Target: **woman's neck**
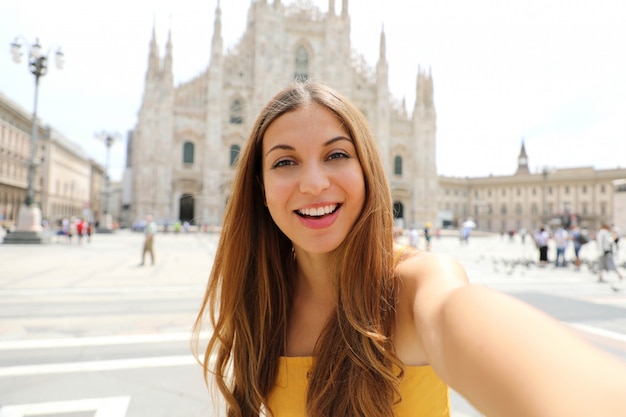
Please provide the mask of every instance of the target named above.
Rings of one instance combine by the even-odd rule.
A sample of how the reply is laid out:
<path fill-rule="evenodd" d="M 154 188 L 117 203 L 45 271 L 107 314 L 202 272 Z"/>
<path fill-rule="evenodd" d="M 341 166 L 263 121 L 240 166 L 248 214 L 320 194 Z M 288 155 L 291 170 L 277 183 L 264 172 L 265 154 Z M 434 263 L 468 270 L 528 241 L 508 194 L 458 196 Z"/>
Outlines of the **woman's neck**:
<path fill-rule="evenodd" d="M 288 320 L 286 356 L 314 356 L 315 347 L 328 319 L 335 309 L 337 303 L 332 281 L 328 272 L 328 266 L 327 257 L 322 257 L 315 255 L 296 253 L 296 274 L 294 278 L 293 296 Z"/>
<path fill-rule="evenodd" d="M 296 273 L 294 289 L 296 297 L 303 297 L 310 300 L 315 300 L 318 302 L 334 302 L 334 291 L 332 279 L 328 271 L 329 265 L 329 256 L 326 254 L 317 254 L 303 253 L 296 251 Z"/>

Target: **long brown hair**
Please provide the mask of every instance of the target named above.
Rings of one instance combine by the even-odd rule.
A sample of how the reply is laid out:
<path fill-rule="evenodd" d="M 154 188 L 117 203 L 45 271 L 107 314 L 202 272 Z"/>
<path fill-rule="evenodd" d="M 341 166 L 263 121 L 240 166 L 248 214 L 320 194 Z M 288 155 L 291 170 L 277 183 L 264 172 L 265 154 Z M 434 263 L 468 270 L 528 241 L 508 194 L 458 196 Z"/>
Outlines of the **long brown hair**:
<path fill-rule="evenodd" d="M 269 125 L 283 114 L 314 102 L 324 107 L 340 119 L 353 141 L 364 175 L 366 196 L 362 213 L 342 244 L 333 251 L 330 271 L 337 296 L 337 307 L 316 343 L 314 365 L 310 373 L 307 397 L 307 414 L 312 417 L 333 415 L 391 417 L 393 404 L 397 399 L 401 364 L 395 355 L 391 339 L 395 322 L 396 284 L 393 261 L 393 222 L 390 193 L 384 169 L 367 122 L 361 112 L 345 98 L 327 86 L 314 83 L 295 83 L 277 94 L 262 110 L 255 123 L 248 141 L 239 158 L 238 169 L 226 210 L 220 239 L 202 306 L 194 326 L 195 350 L 197 356 L 199 334 L 206 316 L 210 319 L 212 333 L 202 360 L 206 380 L 212 373 L 218 388 L 226 399 L 229 417 L 257 417 L 275 383 L 279 357 L 285 353 L 287 323 L 295 265 L 291 242 L 274 223 L 264 202 L 262 183 L 262 140 Z"/>

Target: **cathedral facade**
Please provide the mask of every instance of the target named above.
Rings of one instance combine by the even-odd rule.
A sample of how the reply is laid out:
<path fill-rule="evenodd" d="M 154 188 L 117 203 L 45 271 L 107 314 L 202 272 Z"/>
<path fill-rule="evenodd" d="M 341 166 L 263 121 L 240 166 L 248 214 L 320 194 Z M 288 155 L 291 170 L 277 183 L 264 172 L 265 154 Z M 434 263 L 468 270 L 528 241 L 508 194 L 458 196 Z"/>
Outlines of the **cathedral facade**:
<path fill-rule="evenodd" d="M 220 224 L 234 174 L 237 156 L 244 146 L 256 115 L 269 98 L 294 80 L 310 80 L 328 84 L 353 101 L 367 118 L 377 140 L 392 191 L 394 214 L 403 226 L 420 226 L 435 219 L 438 181 L 435 162 L 436 115 L 433 97 L 433 83 L 431 73 L 417 69 L 416 98 L 412 113 L 407 112 L 404 102 L 393 98 L 389 90 L 385 32 L 381 30 L 378 62 L 375 68 L 369 67 L 362 56 L 352 50 L 350 39 L 350 20 L 348 0 L 341 0 L 341 10 L 337 12 L 334 0 L 329 0 L 328 12 L 322 12 L 309 1 L 300 0 L 285 5 L 279 0 L 254 0 L 248 9 L 247 27 L 238 44 L 226 53 L 223 47 L 221 10 L 218 1 L 213 28 L 210 61 L 205 71 L 193 79 L 175 86 L 172 73 L 173 49 L 170 31 L 163 58 L 159 53 L 154 30 L 150 47 L 143 99 L 135 128 L 132 132 L 129 145 L 127 177 L 130 221 L 143 220 L 148 213 L 161 222 L 188 221 L 193 224 L 215 226 Z"/>

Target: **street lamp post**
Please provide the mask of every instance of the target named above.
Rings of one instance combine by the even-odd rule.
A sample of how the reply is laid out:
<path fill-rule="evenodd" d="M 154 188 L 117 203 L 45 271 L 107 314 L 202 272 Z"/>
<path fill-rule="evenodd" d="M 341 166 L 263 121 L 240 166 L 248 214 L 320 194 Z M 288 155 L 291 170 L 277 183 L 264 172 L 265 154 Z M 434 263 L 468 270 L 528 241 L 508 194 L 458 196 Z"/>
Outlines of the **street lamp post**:
<path fill-rule="evenodd" d="M 550 176 L 554 172 L 554 168 L 549 168 L 548 166 L 544 166 L 542 170 L 541 174 L 543 178 L 542 195 L 542 216 L 541 220 L 543 225 L 547 226 L 550 224 L 553 213 L 553 209 L 550 208 L 550 203 L 546 200 L 548 200 L 548 195 L 551 195 L 551 188 L 548 181 Z"/>
<path fill-rule="evenodd" d="M 31 150 L 27 176 L 27 187 L 24 202 L 20 208 L 15 231 L 6 236 L 4 240 L 5 243 L 43 243 L 41 222 L 42 218 L 41 211 L 35 201 L 35 193 L 34 188 L 37 151 L 37 113 L 39 79 L 46 74 L 48 69 L 48 57 L 52 48 L 46 54 L 42 53 L 42 48 L 37 38 L 34 44 L 30 45 L 28 52 L 28 69 L 35 77 L 34 108 L 32 117 Z M 11 51 L 14 62 L 20 64 L 22 56 L 22 39 L 27 46 L 29 41 L 21 37 L 17 37 L 11 45 Z M 55 53 L 56 68 L 63 69 L 64 56 L 59 47 Z"/>
<path fill-rule="evenodd" d="M 121 135 L 117 133 L 111 133 L 104 131 L 95 134 L 96 138 L 104 142 L 106 147 L 105 175 L 104 206 L 97 230 L 100 233 L 113 233 L 113 219 L 109 209 L 110 185 L 109 165 L 110 161 L 110 151 L 115 141 L 121 139 Z"/>
<path fill-rule="evenodd" d="M 541 224 L 546 226 L 547 222 L 547 218 L 546 197 L 546 191 L 547 183 L 548 171 L 547 167 L 544 167 L 542 171 L 543 182 L 542 185 L 542 209 Z"/>

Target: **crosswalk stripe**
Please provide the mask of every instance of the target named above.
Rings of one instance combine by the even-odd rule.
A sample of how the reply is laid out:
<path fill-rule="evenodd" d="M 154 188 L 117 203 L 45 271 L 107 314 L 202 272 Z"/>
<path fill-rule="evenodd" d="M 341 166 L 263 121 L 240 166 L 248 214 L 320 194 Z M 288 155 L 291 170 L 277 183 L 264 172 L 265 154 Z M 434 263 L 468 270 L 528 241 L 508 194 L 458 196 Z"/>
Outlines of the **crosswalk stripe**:
<path fill-rule="evenodd" d="M 626 334 L 621 333 L 597 327 L 591 326 L 581 323 L 568 323 L 569 326 L 581 331 L 588 333 L 623 342 L 626 342 Z"/>
<path fill-rule="evenodd" d="M 152 343 L 186 341 L 191 341 L 191 333 L 182 332 L 176 333 L 144 334 L 103 336 L 75 338 L 63 338 L 10 340 L 0 341 L 0 350 L 13 350 L 36 349 L 70 347 L 103 346 L 130 344 Z"/>
<path fill-rule="evenodd" d="M 183 355 L 179 356 L 155 357 L 92 361 L 70 362 L 60 363 L 40 364 L 4 367 L 0 368 L 0 377 L 7 377 L 50 374 L 89 372 L 121 370 L 144 368 L 152 368 L 178 366 L 198 365 L 198 363 L 192 355 Z"/>
<path fill-rule="evenodd" d="M 95 411 L 94 417 L 125 417 L 130 402 L 130 398 L 127 395 L 122 397 L 116 397 L 94 398 L 77 400 L 59 401 L 11 405 L 0 407 L 0 417 L 21 417 L 41 415 L 45 415 L 91 411 Z"/>

